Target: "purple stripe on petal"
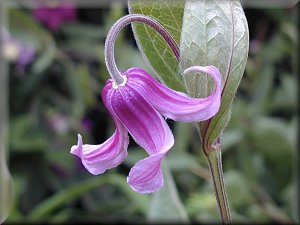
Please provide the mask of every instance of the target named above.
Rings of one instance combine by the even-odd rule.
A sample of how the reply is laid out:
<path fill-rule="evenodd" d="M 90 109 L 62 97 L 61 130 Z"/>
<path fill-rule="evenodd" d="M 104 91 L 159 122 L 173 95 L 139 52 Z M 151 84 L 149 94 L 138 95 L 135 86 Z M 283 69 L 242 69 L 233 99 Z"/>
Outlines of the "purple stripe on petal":
<path fill-rule="evenodd" d="M 134 190 L 141 193 L 150 193 L 158 190 L 163 184 L 163 175 L 160 167 L 160 163 L 164 156 L 174 143 L 174 139 L 170 129 L 161 115 L 149 103 L 145 98 L 148 96 L 143 96 L 137 91 L 136 87 L 131 85 L 127 80 L 126 86 L 121 86 L 116 89 L 112 88 L 112 81 L 108 81 L 102 92 L 102 98 L 104 103 L 107 108 L 110 108 L 112 114 L 119 119 L 130 133 L 137 143 L 145 149 L 150 156 L 138 162 L 131 170 L 128 177 L 128 183 L 131 187 Z"/>
<path fill-rule="evenodd" d="M 218 111 L 220 106 L 221 92 L 221 76 L 219 70 L 212 66 L 200 67 L 199 65 L 185 70 L 185 73 L 194 70 L 204 72 L 210 74 L 215 81 L 216 87 L 213 93 L 209 96 L 205 98 L 192 98 L 181 92 L 177 92 L 161 84 L 144 70 L 139 68 L 132 68 L 123 73 L 128 76 L 128 84 L 134 86 L 137 91 L 147 99 L 147 101 L 163 115 L 177 121 L 190 122 L 194 122 L 206 120 L 215 115 Z"/>
<path fill-rule="evenodd" d="M 164 152 L 168 150 L 172 147 L 174 143 L 174 139 L 170 129 L 163 118 L 146 100 L 136 89 L 127 82 L 125 86 L 114 90 L 111 101 L 112 110 L 127 129 L 137 143 L 146 150 L 149 155 L 151 155 L 160 152 Z"/>
<path fill-rule="evenodd" d="M 130 171 L 127 181 L 130 187 L 135 191 L 141 193 L 149 193 L 154 192 L 158 190 L 162 187 L 164 182 L 163 177 L 162 171 L 160 167 L 161 161 L 166 153 L 157 153 L 137 162 L 135 165 Z"/>

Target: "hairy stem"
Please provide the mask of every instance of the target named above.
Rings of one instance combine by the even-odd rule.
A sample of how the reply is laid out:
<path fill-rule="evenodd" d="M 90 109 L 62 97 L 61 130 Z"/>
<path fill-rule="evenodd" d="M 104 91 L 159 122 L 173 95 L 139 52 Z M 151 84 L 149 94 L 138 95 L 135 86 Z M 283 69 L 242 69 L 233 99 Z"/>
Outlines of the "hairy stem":
<path fill-rule="evenodd" d="M 231 217 L 225 188 L 224 181 L 222 165 L 222 162 L 221 149 L 219 144 L 218 147 L 212 151 L 211 150 L 207 156 L 207 160 L 208 160 L 212 178 L 213 182 L 214 189 L 217 202 L 220 216 L 222 220 L 223 224 L 231 224 Z"/>
<path fill-rule="evenodd" d="M 111 28 L 107 36 L 105 44 L 105 62 L 109 73 L 111 77 L 117 85 L 123 84 L 124 80 L 121 75 L 121 74 L 116 65 L 114 57 L 114 47 L 118 34 L 122 28 L 129 24 L 133 22 L 140 22 L 146 24 L 152 28 L 160 34 L 168 44 L 178 60 L 179 60 L 180 53 L 179 48 L 177 44 L 173 38 L 165 28 L 157 21 L 151 17 L 140 14 L 132 14 L 125 16 L 118 20 Z"/>

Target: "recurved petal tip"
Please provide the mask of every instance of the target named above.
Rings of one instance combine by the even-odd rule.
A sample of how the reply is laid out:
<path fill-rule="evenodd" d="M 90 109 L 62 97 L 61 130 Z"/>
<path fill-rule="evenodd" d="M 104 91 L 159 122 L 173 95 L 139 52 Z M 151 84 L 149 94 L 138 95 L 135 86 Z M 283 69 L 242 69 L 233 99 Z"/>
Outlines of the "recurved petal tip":
<path fill-rule="evenodd" d="M 127 71 L 128 74 L 131 78 L 130 85 L 135 85 L 135 90 L 145 97 L 150 104 L 159 112 L 166 117 L 176 121 L 189 122 L 197 122 L 206 120 L 215 115 L 218 111 L 220 106 L 221 90 L 221 84 L 222 78 L 218 69 L 213 66 L 207 66 L 203 67 L 199 66 L 195 66 L 185 70 L 185 73 L 192 71 L 198 71 L 207 73 L 211 75 L 215 82 L 215 89 L 213 93 L 207 97 L 203 98 L 192 98 L 182 93 L 173 90 L 163 85 L 154 79 L 143 69 L 133 68 Z"/>
<path fill-rule="evenodd" d="M 126 130 L 122 125 L 118 123 L 117 128 L 114 134 L 107 140 L 103 143 L 98 145 L 83 144 L 81 135 L 78 135 L 78 141 L 77 145 L 72 146 L 71 153 L 79 157 L 81 161 L 84 166 L 91 174 L 96 175 L 104 173 L 107 170 L 113 168 L 117 166 L 123 162 L 127 156 L 127 149 L 129 141 L 128 135 Z"/>
<path fill-rule="evenodd" d="M 220 90 L 221 88 L 221 83 L 222 79 L 221 74 L 219 70 L 219 69 L 214 66 L 210 65 L 211 66 L 193 66 L 186 69 L 185 69 L 183 73 L 185 74 L 190 72 L 193 71 L 198 71 L 210 74 L 213 78 L 216 84 L 216 90 Z"/>
<path fill-rule="evenodd" d="M 70 153 L 79 156 L 77 157 L 81 157 L 82 153 L 82 143 L 83 145 L 82 138 L 82 137 L 79 133 L 78 135 L 78 140 L 77 145 L 73 145 L 71 148 L 71 149 Z"/>

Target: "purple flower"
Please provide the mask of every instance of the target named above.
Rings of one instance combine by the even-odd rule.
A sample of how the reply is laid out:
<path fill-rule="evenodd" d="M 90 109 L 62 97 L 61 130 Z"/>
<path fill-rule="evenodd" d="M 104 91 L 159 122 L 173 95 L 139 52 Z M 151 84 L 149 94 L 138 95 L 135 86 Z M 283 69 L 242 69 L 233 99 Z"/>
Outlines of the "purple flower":
<path fill-rule="evenodd" d="M 68 125 L 67 118 L 65 115 L 58 113 L 54 113 L 56 114 L 49 115 L 48 121 L 49 125 L 53 130 L 59 134 L 63 134 L 67 133 L 69 129 Z"/>
<path fill-rule="evenodd" d="M 24 67 L 31 62 L 34 57 L 36 53 L 36 49 L 30 44 L 22 40 L 20 40 L 12 36 L 11 35 L 5 28 L 2 28 L 2 32 L 1 34 L 3 37 L 3 43 L 4 57 L 5 57 L 10 60 L 15 61 L 20 67 Z"/>
<path fill-rule="evenodd" d="M 178 121 L 191 122 L 196 122 L 206 120 L 215 115 L 219 109 L 221 96 L 221 76 L 219 70 L 213 66 L 195 66 L 187 69 L 183 72 L 185 74 L 191 71 L 196 71 L 206 73 L 212 77 L 215 83 L 215 89 L 211 95 L 205 98 L 192 98 L 183 93 L 174 91 L 160 83 L 156 80 L 144 70 L 140 68 L 133 68 L 121 73 L 116 66 L 114 58 L 114 45 L 118 32 L 126 25 L 131 22 L 143 22 L 150 26 L 160 33 L 166 41 L 176 56 L 179 60 L 179 49 L 175 41 L 165 29 L 158 22 L 151 18 L 143 15 L 131 14 L 122 18 L 113 25 L 107 36 L 105 46 L 105 60 L 107 68 L 112 79 L 108 80 L 101 94 L 103 102 L 113 119 L 116 126 L 116 130 L 112 136 L 102 144 L 98 145 L 83 144 L 81 135 L 78 135 L 78 140 L 77 145 L 72 146 L 71 153 L 77 155 L 81 160 L 85 168 L 91 173 L 95 175 L 102 174 L 107 170 L 115 167 L 122 163 L 128 155 L 127 150 L 129 142 L 128 133 L 132 136 L 136 143 L 146 150 L 148 157 L 136 163 L 131 169 L 127 179 L 129 186 L 135 191 L 142 193 L 150 193 L 159 190 L 162 186 L 164 181 L 160 165 L 162 160 L 174 143 L 174 137 L 164 118 L 165 117 Z"/>
<path fill-rule="evenodd" d="M 76 14 L 76 10 L 73 4 L 67 3 L 59 3 L 61 4 L 53 5 L 45 4 L 40 6 L 33 10 L 33 14 L 39 21 L 43 23 L 50 29 L 54 31 L 58 30 L 59 27 L 66 21 L 71 21 L 75 20 Z"/>
<path fill-rule="evenodd" d="M 30 63 L 35 55 L 36 53 L 36 51 L 34 47 L 29 44 L 25 42 L 18 42 L 20 43 L 15 43 L 17 44 L 19 49 L 20 49 L 19 54 L 17 61 L 17 64 L 22 67 L 23 67 Z"/>
<path fill-rule="evenodd" d="M 127 180 L 132 189 L 141 193 L 147 193 L 157 191 L 163 184 L 163 178 L 160 166 L 161 161 L 168 151 L 174 145 L 174 139 L 171 131 L 164 119 L 163 116 L 177 121 L 192 122 L 207 120 L 217 113 L 219 108 L 221 91 L 221 77 L 219 71 L 213 66 L 197 67 L 189 68 L 186 72 L 193 70 L 201 71 L 210 74 L 213 78 L 216 84 L 215 90 L 211 95 L 206 98 L 191 98 L 183 93 L 177 92 L 161 84 L 149 75 L 145 70 L 138 68 L 132 68 L 122 73 L 124 82 L 118 86 L 112 79 L 108 80 L 102 92 L 102 99 L 105 106 L 107 108 L 114 120 L 116 125 L 116 130 L 112 137 L 100 145 L 83 145 L 82 138 L 78 134 L 78 141 L 77 145 L 71 148 L 71 153 L 76 155 L 81 158 L 83 164 L 89 172 L 95 175 L 104 173 L 106 170 L 117 166 L 124 161 L 127 155 L 128 140 L 128 132 L 139 145 L 145 149 L 149 156 L 136 164 L 131 170 Z"/>

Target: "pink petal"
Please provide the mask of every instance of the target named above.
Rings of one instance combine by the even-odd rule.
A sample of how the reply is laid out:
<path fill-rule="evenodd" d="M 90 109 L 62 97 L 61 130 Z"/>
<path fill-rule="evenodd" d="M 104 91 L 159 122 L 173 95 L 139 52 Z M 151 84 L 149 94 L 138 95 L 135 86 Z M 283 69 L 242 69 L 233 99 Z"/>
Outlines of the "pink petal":
<path fill-rule="evenodd" d="M 78 135 L 78 141 L 77 145 L 72 146 L 71 153 L 77 155 L 81 160 L 86 169 L 91 173 L 95 175 L 102 174 L 108 169 L 114 168 L 123 162 L 127 156 L 127 151 L 129 140 L 127 131 L 121 123 L 118 122 L 116 123 L 117 127 L 115 133 L 107 140 L 103 144 L 97 145 L 83 144 L 81 135 Z"/>
<path fill-rule="evenodd" d="M 154 192 L 158 190 L 162 187 L 164 182 L 163 177 L 162 171 L 160 167 L 161 160 L 162 160 L 165 154 L 166 153 L 157 153 L 139 161 L 130 171 L 127 181 L 130 187 L 135 191 L 141 193 L 149 193 Z"/>
<path fill-rule="evenodd" d="M 134 86 L 132 86 L 128 81 L 125 86 L 121 86 L 116 89 L 112 88 L 112 82 L 110 79 L 102 91 L 102 98 L 105 105 L 111 112 L 126 128 L 138 144 L 144 148 L 150 156 L 147 158 L 138 162 L 131 170 L 128 178 L 128 182 L 132 189 L 141 193 L 147 193 L 157 191 L 163 184 L 163 179 L 162 172 L 160 168 L 160 163 L 164 156 L 174 143 L 174 139 L 170 129 L 161 115 L 146 100 L 140 93 L 136 91 Z"/>
<path fill-rule="evenodd" d="M 147 101 L 163 115 L 176 121 L 191 122 L 196 122 L 206 120 L 215 115 L 219 111 L 221 96 L 221 76 L 219 70 L 213 66 L 200 67 L 199 65 L 185 70 L 184 74 L 193 70 L 204 72 L 210 74 L 214 80 L 216 85 L 214 92 L 209 96 L 205 98 L 192 98 L 183 93 L 175 91 L 161 84 L 144 70 L 139 68 L 132 68 L 123 73 L 128 76 L 128 84 L 135 87 L 136 90 L 147 99 Z"/>
<path fill-rule="evenodd" d="M 103 96 L 112 91 L 111 98 L 106 98 L 107 100 L 106 105 L 111 105 L 112 111 L 127 129 L 137 143 L 146 150 L 149 155 L 151 155 L 160 152 L 164 152 L 168 150 L 172 147 L 174 143 L 174 139 L 170 129 L 163 118 L 146 100 L 138 91 L 136 91 L 134 86 L 129 85 L 128 81 L 125 86 L 115 89 L 111 88 L 111 84 L 109 82 L 102 93 L 102 97 Z"/>

